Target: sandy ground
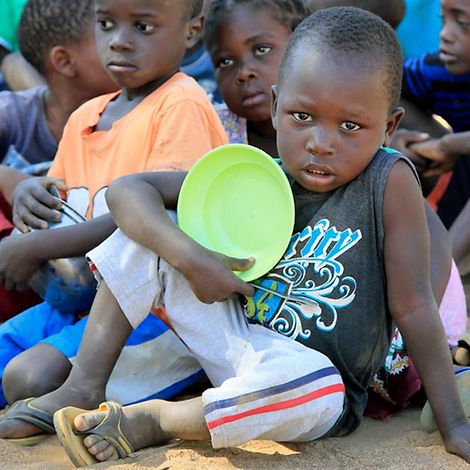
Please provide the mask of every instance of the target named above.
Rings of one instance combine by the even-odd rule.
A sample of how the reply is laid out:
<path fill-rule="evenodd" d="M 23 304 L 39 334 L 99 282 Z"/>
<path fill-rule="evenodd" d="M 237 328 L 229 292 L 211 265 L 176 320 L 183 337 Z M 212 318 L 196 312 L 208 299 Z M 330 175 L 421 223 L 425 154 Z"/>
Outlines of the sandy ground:
<path fill-rule="evenodd" d="M 93 467 L 117 470 L 143 470 L 156 469 L 160 470 L 241 469 L 265 470 L 286 469 L 392 469 L 430 470 L 470 468 L 464 461 L 457 457 L 446 453 L 438 433 L 429 434 L 421 430 L 419 424 L 420 409 L 410 409 L 383 422 L 366 418 L 357 431 L 345 438 L 335 438 L 308 444 L 296 445 L 285 445 L 267 441 L 251 442 L 235 449 L 213 450 L 208 443 L 180 441 L 161 447 L 151 448 L 136 453 L 135 457 L 110 464 L 100 464 Z M 0 470 L 66 470 L 76 468 L 71 464 L 56 437 L 51 437 L 35 447 L 27 448 L 12 444 L 0 439 Z M 470 259 L 468 273 L 463 277 L 470 308 Z"/>
<path fill-rule="evenodd" d="M 367 419 L 356 432 L 345 438 L 330 439 L 316 443 L 297 445 L 284 445 L 266 441 L 252 442 L 244 446 L 228 450 L 213 451 L 207 443 L 177 442 L 161 448 L 153 448 L 138 452 L 135 457 L 109 465 L 101 464 L 94 467 L 119 470 L 138 470 L 158 469 L 162 470 L 233 469 L 271 470 L 276 469 L 304 469 L 308 468 L 329 469 L 343 468 L 354 469 L 403 469 L 408 468 L 428 470 L 469 468 L 460 458 L 445 453 L 438 433 L 428 434 L 419 429 L 419 410 L 414 409 L 405 412 L 384 422 Z M 17 470 L 65 470 L 74 468 L 54 436 L 32 448 L 25 448 L 0 440 L 0 469 Z"/>

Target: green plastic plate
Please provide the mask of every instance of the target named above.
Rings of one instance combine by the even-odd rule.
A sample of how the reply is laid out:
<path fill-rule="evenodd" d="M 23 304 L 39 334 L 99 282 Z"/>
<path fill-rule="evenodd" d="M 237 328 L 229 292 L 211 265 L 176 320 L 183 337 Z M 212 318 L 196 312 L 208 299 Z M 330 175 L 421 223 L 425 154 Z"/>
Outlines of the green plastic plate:
<path fill-rule="evenodd" d="M 255 263 L 249 270 L 235 273 L 242 279 L 247 282 L 262 276 L 275 266 L 286 250 L 291 237 L 294 223 L 294 203 L 292 193 L 287 179 L 280 167 L 268 154 L 252 146 L 240 144 L 229 144 L 212 150 L 199 160 L 189 172 L 182 186 L 178 202 L 178 222 L 181 229 L 192 238 L 205 247 L 232 257 L 241 258 L 255 257 Z"/>

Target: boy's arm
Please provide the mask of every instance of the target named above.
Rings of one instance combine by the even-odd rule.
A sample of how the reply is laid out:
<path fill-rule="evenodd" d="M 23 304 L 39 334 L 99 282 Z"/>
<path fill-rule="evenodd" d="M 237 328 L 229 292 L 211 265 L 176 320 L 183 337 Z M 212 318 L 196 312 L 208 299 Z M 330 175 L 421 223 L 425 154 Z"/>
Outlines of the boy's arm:
<path fill-rule="evenodd" d="M 26 61 L 20 53 L 10 53 L 6 55 L 1 64 L 1 71 L 11 91 L 18 91 L 38 86 L 42 86 L 46 84 L 45 80 L 33 66 Z"/>
<path fill-rule="evenodd" d="M 461 456 L 470 462 L 470 426 L 465 417 L 457 391 L 449 350 L 435 300 L 431 293 L 429 270 L 429 241 L 423 205 L 419 187 L 411 170 L 405 162 L 399 161 L 392 169 L 386 187 L 384 201 L 385 258 L 389 306 L 393 317 L 403 336 L 407 347 L 421 377 L 438 426 L 447 450 Z"/>
<path fill-rule="evenodd" d="M 224 300 L 239 294 L 250 296 L 254 293 L 253 287 L 240 280 L 232 271 L 248 269 L 253 263 L 253 259 L 245 260 L 233 259 L 206 249 L 187 236 L 169 217 L 165 209 L 176 209 L 179 192 L 186 173 L 182 172 L 155 172 L 138 174 L 120 178 L 111 185 L 106 194 L 107 204 L 119 228 L 130 238 L 159 255 L 185 276 L 198 299 L 205 303 Z"/>
<path fill-rule="evenodd" d="M 116 228 L 112 215 L 108 214 L 79 224 L 67 227 L 49 230 L 39 230 L 5 238 L 0 243 L 0 285 L 4 285 L 8 289 L 24 290 L 31 277 L 39 268 L 42 262 L 52 259 L 82 256 L 106 239 Z"/>

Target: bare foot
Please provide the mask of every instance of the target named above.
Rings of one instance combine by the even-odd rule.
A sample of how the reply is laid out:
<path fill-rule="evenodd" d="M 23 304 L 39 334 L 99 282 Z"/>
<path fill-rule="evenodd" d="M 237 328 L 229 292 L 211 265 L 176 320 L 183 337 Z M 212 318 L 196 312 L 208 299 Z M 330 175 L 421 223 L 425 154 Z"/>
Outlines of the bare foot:
<path fill-rule="evenodd" d="M 136 450 L 159 444 L 168 440 L 169 436 L 162 431 L 159 425 L 160 408 L 164 402 L 161 400 L 154 400 L 146 402 L 128 406 L 122 408 L 121 431 L 134 450 Z M 119 455 L 115 448 L 101 436 L 90 434 L 83 441 L 89 452 L 92 455 L 100 462 L 119 460 Z M 105 417 L 106 412 L 102 411 L 93 411 L 91 412 L 82 414 L 76 417 L 74 421 L 74 425 L 77 431 L 86 432 L 100 424 Z"/>
<path fill-rule="evenodd" d="M 60 388 L 43 396 L 33 400 L 30 404 L 47 414 L 53 417 L 54 412 L 66 406 L 75 406 L 87 409 L 94 409 L 98 404 L 104 400 L 104 392 L 89 387 L 90 384 L 83 384 L 83 386 L 77 387 L 69 385 L 65 382 Z M 41 429 L 29 423 L 16 419 L 9 419 L 7 410 L 5 415 L 0 418 L 0 439 L 11 438 L 18 438 L 31 436 L 43 432 Z"/>

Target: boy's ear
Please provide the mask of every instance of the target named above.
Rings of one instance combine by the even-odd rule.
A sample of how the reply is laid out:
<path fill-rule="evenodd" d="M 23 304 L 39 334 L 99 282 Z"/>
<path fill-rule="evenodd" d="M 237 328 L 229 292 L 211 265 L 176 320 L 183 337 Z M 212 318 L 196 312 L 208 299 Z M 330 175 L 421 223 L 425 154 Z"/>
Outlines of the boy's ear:
<path fill-rule="evenodd" d="M 277 112 L 278 98 L 279 90 L 277 85 L 273 85 L 271 89 L 272 93 L 271 117 L 272 123 L 274 129 L 277 130 Z"/>
<path fill-rule="evenodd" d="M 387 121 L 385 139 L 383 144 L 386 148 L 390 145 L 392 137 L 403 117 L 405 112 L 403 108 L 397 106 L 391 113 Z"/>
<path fill-rule="evenodd" d="M 68 49 L 62 46 L 55 46 L 50 50 L 49 55 L 49 61 L 51 65 L 57 72 L 70 78 L 72 78 L 77 74 L 75 59 Z"/>
<path fill-rule="evenodd" d="M 201 39 L 203 31 L 204 20 L 203 16 L 200 15 L 196 17 L 191 19 L 187 22 L 186 41 L 186 49 L 190 49 Z"/>

